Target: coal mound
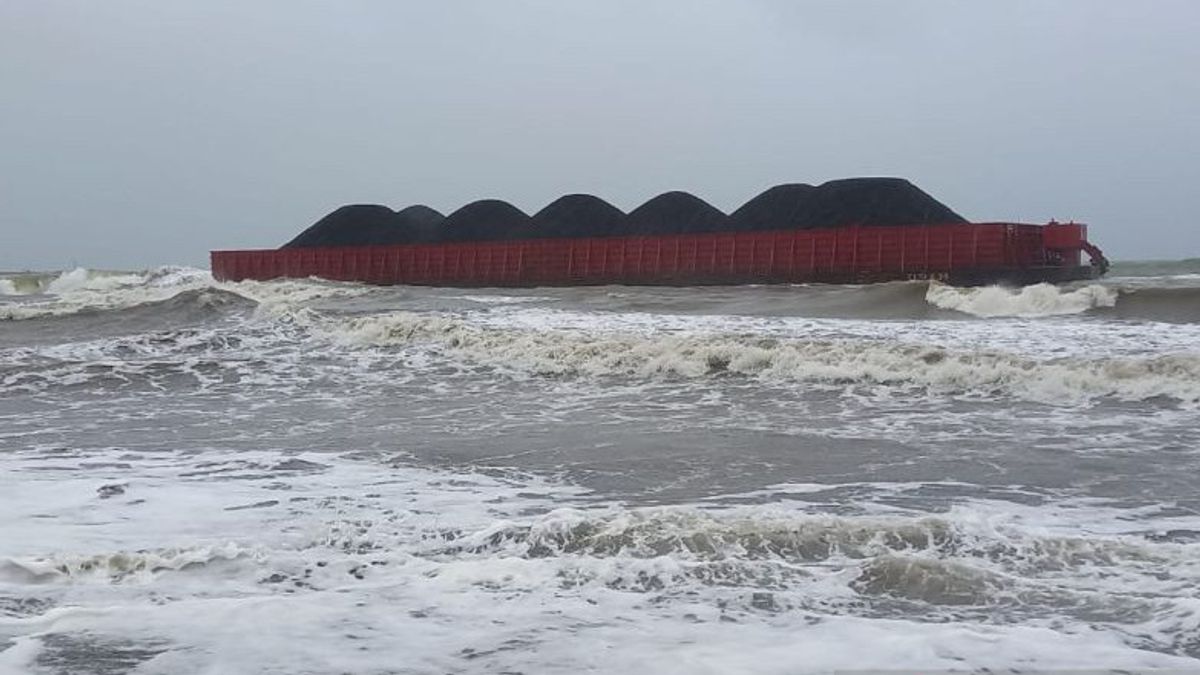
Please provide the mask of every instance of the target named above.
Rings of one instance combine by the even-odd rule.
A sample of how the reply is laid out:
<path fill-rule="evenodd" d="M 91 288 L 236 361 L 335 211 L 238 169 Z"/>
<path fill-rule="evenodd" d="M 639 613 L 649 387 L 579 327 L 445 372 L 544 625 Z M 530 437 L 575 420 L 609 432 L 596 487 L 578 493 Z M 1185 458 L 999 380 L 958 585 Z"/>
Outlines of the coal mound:
<path fill-rule="evenodd" d="M 804 206 L 798 213 L 794 227 L 805 228 L 839 227 L 857 224 L 871 226 L 895 226 L 919 224 L 946 224 L 968 222 L 964 218 L 905 179 L 897 178 L 853 178 L 826 182 L 815 189 Z"/>
<path fill-rule="evenodd" d="M 342 206 L 324 217 L 286 244 L 282 248 L 407 244 L 430 241 L 435 236 L 438 224 L 446 218 L 435 210 L 423 205 L 410 206 L 397 213 L 382 205 L 359 204 Z"/>
<path fill-rule="evenodd" d="M 588 194 L 570 194 L 559 198 L 536 213 L 533 217 L 533 236 L 541 238 L 578 238 L 612 236 L 625 234 L 626 214 L 616 207 L 601 198 Z"/>
<path fill-rule="evenodd" d="M 856 225 L 881 226 L 963 223 L 967 220 L 905 179 L 870 177 L 834 180 L 815 187 L 804 184 L 780 184 L 758 195 L 728 216 L 701 199 L 686 192 L 674 191 L 658 195 L 627 215 L 604 200 L 589 194 L 570 194 L 556 200 L 531 217 L 507 202 L 491 199 L 469 203 L 447 217 L 424 205 L 410 206 L 396 213 L 382 205 L 362 204 L 342 206 L 314 224 L 290 242 L 284 248 L 477 241 L 703 233 L 711 232 L 832 228 Z"/>
<path fill-rule="evenodd" d="M 486 199 L 469 203 L 446 217 L 439 228 L 438 241 L 479 241 L 520 239 L 529 238 L 532 231 L 532 219 L 522 211 L 508 202 L 492 199 Z"/>
<path fill-rule="evenodd" d="M 435 241 L 438 237 L 441 224 L 446 220 L 446 216 L 427 206 L 418 204 L 407 207 L 397 212 L 397 218 L 402 224 L 402 232 L 407 235 L 407 241 L 386 242 L 389 243 L 426 243 Z"/>
<path fill-rule="evenodd" d="M 747 202 L 730 216 L 731 229 L 742 231 L 795 229 L 804 216 L 816 187 L 806 184 L 781 184 L 767 190 Z"/>
<path fill-rule="evenodd" d="M 686 192 L 673 191 L 658 195 L 628 214 L 625 226 L 627 233 L 637 235 L 649 235 L 715 232 L 729 230 L 730 221 L 728 216 L 703 200 Z"/>
<path fill-rule="evenodd" d="M 401 226 L 396 213 L 386 206 L 370 204 L 344 205 L 322 218 L 282 247 L 291 248 L 368 245 L 377 243 L 393 235 Z"/>

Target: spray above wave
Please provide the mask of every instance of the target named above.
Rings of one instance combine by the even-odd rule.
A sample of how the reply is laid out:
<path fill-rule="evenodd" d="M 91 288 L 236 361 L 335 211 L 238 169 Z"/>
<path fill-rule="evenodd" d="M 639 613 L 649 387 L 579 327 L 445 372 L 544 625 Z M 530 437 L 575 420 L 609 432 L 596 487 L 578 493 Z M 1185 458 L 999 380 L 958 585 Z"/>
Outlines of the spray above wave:
<path fill-rule="evenodd" d="M 59 272 L 35 272 L 12 274 L 0 278 L 0 295 L 22 296 L 27 295 L 60 295 L 80 291 L 91 291 L 100 292 L 144 284 L 149 276 L 181 272 L 188 268 L 164 267 L 145 273 L 90 269 L 81 267 Z"/>
<path fill-rule="evenodd" d="M 110 272 L 78 268 L 64 272 L 48 283 L 43 292 L 47 294 L 58 295 L 81 291 L 102 292 L 124 288 L 143 285 L 146 280 L 146 275 L 135 273 Z"/>

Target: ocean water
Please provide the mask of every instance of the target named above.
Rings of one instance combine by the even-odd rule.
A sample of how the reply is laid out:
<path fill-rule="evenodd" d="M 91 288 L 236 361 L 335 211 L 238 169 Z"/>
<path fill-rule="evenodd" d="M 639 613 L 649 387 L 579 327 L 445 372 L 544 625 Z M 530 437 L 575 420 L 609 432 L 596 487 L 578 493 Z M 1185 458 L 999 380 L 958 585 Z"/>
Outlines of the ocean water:
<path fill-rule="evenodd" d="M 1200 261 L 1117 265 L 1103 281 L 1059 287 L 961 289 L 934 284 L 705 288 L 460 289 L 368 286 L 308 280 L 216 284 L 205 269 L 165 268 L 142 272 L 72 271 L 0 277 L 0 673 L 799 673 L 870 669 L 1195 671 L 1200 658 Z"/>

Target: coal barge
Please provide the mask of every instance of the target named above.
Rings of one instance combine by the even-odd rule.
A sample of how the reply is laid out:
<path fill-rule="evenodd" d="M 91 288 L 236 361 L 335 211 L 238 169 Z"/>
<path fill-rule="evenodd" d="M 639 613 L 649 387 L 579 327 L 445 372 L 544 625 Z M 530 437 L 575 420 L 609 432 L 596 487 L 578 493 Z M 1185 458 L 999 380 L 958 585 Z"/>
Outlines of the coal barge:
<path fill-rule="evenodd" d="M 818 185 L 788 184 L 770 188 L 728 216 L 691 194 L 669 191 L 627 214 L 597 197 L 579 194 L 563 196 L 531 217 L 499 199 L 473 202 L 447 216 L 422 205 L 396 211 L 375 204 L 339 207 L 280 249 L 212 251 L 211 264 L 215 279 L 227 281 L 314 277 L 367 283 L 475 287 L 512 287 L 594 285 L 719 285 L 797 283 L 868 283 L 902 280 L 935 280 L 957 285 L 1058 283 L 1099 277 L 1109 266 L 1101 251 L 1087 240 L 1087 225 L 1076 223 L 969 222 L 904 179 L 856 177 Z"/>

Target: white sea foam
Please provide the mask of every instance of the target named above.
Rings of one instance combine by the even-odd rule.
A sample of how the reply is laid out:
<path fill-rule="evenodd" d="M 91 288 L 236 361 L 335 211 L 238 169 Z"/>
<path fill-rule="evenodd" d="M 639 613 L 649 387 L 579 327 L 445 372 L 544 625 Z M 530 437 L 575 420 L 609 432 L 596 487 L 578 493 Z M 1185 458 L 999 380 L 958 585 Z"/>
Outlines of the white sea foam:
<path fill-rule="evenodd" d="M 14 644 L 0 655 L 0 667 L 17 673 L 61 649 L 50 636 L 67 636 L 97 655 L 145 645 L 139 672 L 376 672 L 397 666 L 455 672 L 789 672 L 857 668 L 1096 668 L 1196 667 L 1197 661 L 1177 653 L 1198 627 L 1189 590 L 1200 578 L 1196 545 L 1156 542 L 1110 529 L 1114 519 L 1130 528 L 1156 527 L 1155 514 L 1063 504 L 1059 510 L 966 500 L 945 515 L 892 512 L 831 515 L 801 501 L 768 505 L 630 508 L 617 504 L 587 506 L 580 490 L 516 473 L 502 477 L 383 464 L 316 453 L 151 453 L 135 457 L 116 451 L 79 456 L 33 452 L 6 454 L 0 480 L 8 508 L 0 512 L 0 596 L 36 599 L 18 613 L 0 617 L 0 637 Z M 900 603 L 908 609 L 892 618 L 869 617 L 871 607 Z M 116 479 L 124 491 L 101 499 L 95 488 Z M 1054 603 L 1068 612 L 1046 617 L 1026 610 Z M 1200 526 L 1173 518 L 1167 526 Z M 113 468 L 87 468 L 83 459 Z"/>
<path fill-rule="evenodd" d="M 1014 289 L 996 286 L 973 288 L 962 288 L 931 282 L 926 297 L 927 302 L 937 307 L 961 312 L 981 317 L 1031 317 L 1079 314 L 1095 308 L 1115 306 L 1118 296 L 1117 290 L 1104 285 L 1094 284 L 1071 290 L 1045 283 Z"/>
<path fill-rule="evenodd" d="M 510 305 L 540 302 L 548 300 L 549 298 L 537 296 L 518 296 L 496 295 L 465 295 L 461 296 L 455 296 L 468 301 L 480 304 L 489 305 Z"/>
<path fill-rule="evenodd" d="M 1200 324 L 1149 324 L 1137 325 L 1079 321 L 1073 317 L 1004 318 L 986 322 L 951 320 L 888 321 L 832 318 L 733 316 L 725 314 L 675 314 L 660 312 L 604 312 L 543 308 L 512 308 L 504 311 L 470 312 L 459 316 L 479 327 L 536 331 L 571 331 L 597 336 L 613 334 L 662 335 L 734 335 L 767 338 L 821 340 L 852 339 L 864 342 L 891 342 L 935 345 L 958 351 L 1001 351 L 1037 359 L 1051 356 L 1092 358 L 1135 357 L 1148 354 L 1193 353 L 1200 344 Z"/>

